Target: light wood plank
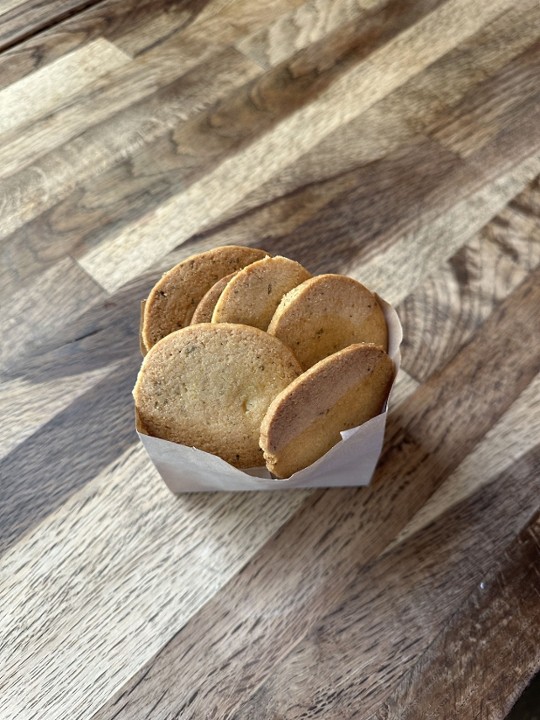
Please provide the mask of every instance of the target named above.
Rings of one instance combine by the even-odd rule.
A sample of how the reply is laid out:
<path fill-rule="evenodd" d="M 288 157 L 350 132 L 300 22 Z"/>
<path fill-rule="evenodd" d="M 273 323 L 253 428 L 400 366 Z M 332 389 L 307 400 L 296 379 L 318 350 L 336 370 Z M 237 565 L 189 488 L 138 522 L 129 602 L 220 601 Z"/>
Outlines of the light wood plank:
<path fill-rule="evenodd" d="M 79 94 L 84 87 L 93 83 L 99 78 L 115 69 L 123 66 L 130 61 L 129 56 L 104 39 L 98 39 L 85 46 L 55 61 L 43 69 L 38 70 L 25 78 L 0 91 L 0 108 L 4 108 L 0 115 L 0 140 L 4 143 L 9 142 L 8 131 L 22 132 L 21 128 L 34 122 L 39 118 L 46 116 Z"/>
<path fill-rule="evenodd" d="M 306 496 L 306 491 L 290 491 L 286 498 L 280 493 L 206 494 L 175 499 L 158 478 L 141 446 L 128 450 L 69 501 L 24 538 L 24 542 L 0 559 L 0 647 L 4 647 L 3 673 L 0 682 L 4 713 L 13 718 L 31 708 L 34 716 L 77 719 L 90 717 L 114 690 L 139 668 L 141 661 L 148 660 L 194 612 L 222 587 L 295 511 Z M 73 666 L 95 667 L 97 672 L 73 675 Z M 11 607 L 25 607 L 24 617 L 12 616 Z"/>
<path fill-rule="evenodd" d="M 170 5 L 169 0 L 140 0 L 135 4 L 127 3 L 123 0 L 102 0 L 96 4 L 88 6 L 83 10 L 59 22 L 54 22 L 37 34 L 19 42 L 13 47 L 0 53 L 0 88 L 7 87 L 33 72 L 74 51 L 99 38 L 103 38 L 119 47 L 117 43 L 118 37 L 144 26 L 162 9 Z M 190 2 L 191 7 L 196 3 Z"/>
<path fill-rule="evenodd" d="M 289 164 L 319 142 L 323 138 L 362 112 L 469 36 L 508 7 L 509 0 L 480 4 L 474 14 L 465 13 L 466 0 L 452 0 L 415 24 L 413 28 L 402 33 L 344 75 L 326 90 L 317 101 L 295 113 L 242 152 L 223 162 L 213 173 L 194 183 L 181 194 L 164 203 L 146 216 L 145 222 L 129 225 L 81 258 L 82 265 L 102 286 L 111 291 L 131 277 L 145 269 L 156 259 L 215 219 L 252 188 L 254 176 L 261 183 L 273 176 L 282 166 Z M 284 137 L 296 137 L 298 142 L 292 148 Z M 234 195 L 228 180 L 235 176 Z M 311 128 L 309 134 L 303 131 L 307 127 Z"/>

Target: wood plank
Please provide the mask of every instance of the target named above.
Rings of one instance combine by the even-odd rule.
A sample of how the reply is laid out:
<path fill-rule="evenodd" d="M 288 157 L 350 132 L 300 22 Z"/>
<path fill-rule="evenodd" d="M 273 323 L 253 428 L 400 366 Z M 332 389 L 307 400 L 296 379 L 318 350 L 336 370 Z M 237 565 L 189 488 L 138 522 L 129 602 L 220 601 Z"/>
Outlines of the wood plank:
<path fill-rule="evenodd" d="M 145 25 L 153 16 L 165 7 L 171 5 L 170 0 L 140 0 L 135 5 L 126 3 L 121 0 L 101 0 L 72 16 L 41 30 L 38 34 L 16 44 L 12 49 L 0 52 L 0 87 L 6 87 L 35 71 L 99 38 L 103 38 L 113 43 L 121 34 Z M 194 11 L 196 3 L 189 3 L 182 0 L 181 5 Z"/>
<path fill-rule="evenodd" d="M 62 393 L 58 392 L 59 378 L 55 377 L 36 384 L 32 379 L 16 378 L 8 381 L 4 375 L 0 389 L 0 406 L 5 417 L 14 419 L 13 423 L 1 423 L 0 428 L 0 461 L 39 429 L 68 407 L 76 399 L 89 390 L 111 371 L 110 367 L 102 367 L 75 375 L 62 377 Z"/>
<path fill-rule="evenodd" d="M 66 257 L 41 275 L 31 286 L 12 296 L 0 318 L 0 331 L 3 340 L 0 350 L 0 367 L 6 367 L 22 353 L 32 354 L 42 339 L 58 328 L 62 328 L 93 304 L 102 301 L 106 298 L 106 293 L 70 258 Z"/>
<path fill-rule="evenodd" d="M 538 443 L 540 435 L 540 374 L 529 385 L 494 427 L 490 429 L 483 440 L 458 468 L 434 493 L 399 534 L 391 545 L 390 550 L 444 515 L 451 509 L 465 502 L 468 497 L 480 492 L 482 487 L 488 484 L 497 473 L 511 472 L 513 463 L 520 457 L 530 453 Z M 529 502 L 526 507 L 534 507 Z"/>
<path fill-rule="evenodd" d="M 91 4 L 99 2 L 99 0 L 50 0 L 46 3 L 37 3 L 32 0 L 6 0 L 3 4 L 0 14 L 0 51 L 10 47 L 71 15 L 87 7 Z"/>
<path fill-rule="evenodd" d="M 540 107 L 540 98 L 537 81 L 540 68 L 540 40 L 483 82 L 473 92 L 469 92 L 447 117 L 435 122 L 428 131 L 443 144 L 463 157 L 475 156 L 487 145 L 493 145 L 500 133 L 506 130 L 516 119 L 516 115 L 529 115 Z"/>
<path fill-rule="evenodd" d="M 537 670 L 540 662 L 540 541 L 540 515 L 536 516 L 504 554 L 499 573 L 478 589 L 421 658 L 418 664 L 403 681 L 395 694 L 385 704 L 384 708 L 372 716 L 374 720 L 408 720 L 425 714 L 432 718 L 447 718 L 451 712 L 466 720 L 480 717 L 501 718 L 509 711 L 518 694 Z M 492 661 L 502 654 L 505 659 L 504 663 Z"/>
<path fill-rule="evenodd" d="M 460 101 L 466 93 L 499 69 L 536 40 L 540 31 L 540 8 L 535 0 L 527 0 L 517 8 L 511 8 L 486 26 L 369 109 L 325 138 L 310 151 L 250 193 L 221 216 L 215 226 L 231 220 L 248 211 L 288 194 L 299 193 L 304 185 L 326 182 L 328 192 L 335 194 L 329 181 L 363 164 L 379 159 L 402 144 L 408 143 L 436 120 L 447 115 L 451 107 Z"/>
<path fill-rule="evenodd" d="M 259 69 L 233 49 L 228 49 L 170 82 L 166 82 L 166 73 L 161 79 L 164 84 L 155 91 L 133 80 L 141 75 L 139 66 L 134 64 L 108 76 L 105 82 L 98 80 L 67 103 L 40 117 L 22 133 L 19 129 L 0 138 L 6 144 L 0 150 L 0 177 L 4 176 L 3 189 L 5 206 L 11 217 L 9 227 L 13 229 L 58 202 L 80 184 L 128 157 L 141 147 L 166 134 L 174 125 L 203 110 L 236 87 L 256 77 Z M 35 196 L 35 204 L 30 208 L 26 207 L 20 195 L 21 188 Z M 121 96 L 122 85 L 128 78 L 132 80 L 130 92 Z M 147 66 L 141 76 L 149 75 Z"/>
<path fill-rule="evenodd" d="M 9 137 L 0 154 L 5 173 L 13 173 L 2 182 L 2 196 L 5 212 L 4 234 L 19 227 L 60 201 L 77 187 L 127 157 L 146 143 L 166 134 L 170 127 L 209 106 L 238 83 L 242 84 L 258 74 L 257 68 L 234 50 L 228 50 L 178 78 L 178 67 L 174 72 L 174 79 L 167 83 L 165 71 L 161 75 L 156 89 L 158 67 L 146 62 L 142 73 L 136 62 L 107 78 L 104 82 L 98 81 L 68 104 L 40 120 L 24 134 L 15 133 Z M 30 206 L 25 201 L 30 192 L 35 201 Z M 201 80 L 204 76 L 207 86 L 205 96 Z M 122 95 L 122 88 L 128 84 L 131 88 Z M 210 72 L 212 80 L 206 79 Z"/>
<path fill-rule="evenodd" d="M 311 633 L 286 656 L 280 659 L 266 681 L 233 716 L 237 720 L 251 717 L 257 709 L 270 714 L 272 708 L 283 716 L 296 720 L 320 717 L 324 712 L 349 717 L 352 709 L 362 717 L 372 717 L 372 713 L 384 707 L 402 677 L 412 670 L 435 638 L 442 636 L 469 593 L 497 572 L 501 554 L 530 517 L 525 498 L 538 490 L 538 469 L 540 465 L 540 453 L 537 449 L 519 460 L 511 470 L 494 478 L 487 493 L 473 495 L 463 504 L 405 544 L 345 581 L 339 605 L 321 618 Z M 519 504 L 511 496 L 511 488 L 520 483 Z M 485 542 L 478 548 L 478 532 L 485 533 Z M 285 694 L 278 690 L 285 682 L 291 691 Z M 336 655 L 342 658 L 339 667 L 335 662 Z"/>
<path fill-rule="evenodd" d="M 535 0 L 526 0 L 518 5 L 510 8 L 434 63 L 382 101 L 387 114 L 400 116 L 415 132 L 424 132 L 438 124 L 442 124 L 449 114 L 449 108 L 454 108 L 469 92 L 472 97 L 475 88 L 496 74 L 514 58 L 536 42 L 540 31 L 540 10 Z"/>
<path fill-rule="evenodd" d="M 223 160 L 214 171 L 189 185 L 184 192 L 165 201 L 145 217 L 145 222 L 132 222 L 85 254 L 81 261 L 84 268 L 105 288 L 112 290 L 137 273 L 145 269 L 156 259 L 207 225 L 252 188 L 254 176 L 261 183 L 273 176 L 280 168 L 289 164 L 319 142 L 324 137 L 362 112 L 469 36 L 508 7 L 508 0 L 481 4 L 474 16 L 467 14 L 468 22 L 463 24 L 464 0 L 452 0 L 415 23 L 414 27 L 400 33 L 392 40 L 344 73 L 326 89 L 321 90 L 333 74 L 331 70 L 318 77 L 317 86 L 321 92 L 316 101 L 289 116 L 255 141 L 251 135 L 243 138 L 250 143 L 245 151 Z M 234 195 L 226 191 L 229 177 L 235 177 Z M 298 107 L 298 89 L 286 102 Z M 250 120 L 248 128 L 256 117 L 252 104 L 248 107 Z M 260 117 L 258 128 L 268 127 L 269 122 Z M 292 149 L 286 137 L 295 137 L 298 141 Z M 290 67 L 287 72 L 291 91 L 293 86 Z M 210 125 L 216 127 L 219 116 L 212 119 Z M 408 62 L 403 63 L 403 52 L 407 53 Z M 206 200 L 209 196 L 214 200 L 210 206 Z M 302 66 L 298 64 L 293 72 L 299 72 Z M 283 101 L 287 97 L 281 90 L 280 97 Z M 310 133 L 303 131 L 310 126 Z"/>
<path fill-rule="evenodd" d="M 156 43 L 160 45 L 159 52 L 165 56 L 176 53 L 178 76 L 189 69 L 237 40 L 248 30 L 255 32 L 295 4 L 299 4 L 301 0 L 265 0 L 254 4 L 248 0 L 202 2 L 198 0 L 140 0 L 135 4 L 127 4 L 121 0 L 103 0 L 97 4 L 19 44 L 12 49 L 0 54 L 0 87 L 7 86 L 36 69 L 43 66 L 99 37 L 104 37 L 129 53 L 155 55 Z M 156 40 L 145 48 L 143 39 L 149 25 L 163 12 L 172 13 L 176 16 L 184 11 L 188 14 L 184 23 L 175 27 L 174 36 Z M 208 43 L 210 36 L 214 42 Z"/>
<path fill-rule="evenodd" d="M 405 287 L 413 289 L 428 275 L 452 255 L 504 208 L 506 204 L 526 186 L 540 171 L 540 160 L 532 156 L 499 177 L 495 182 L 483 185 L 442 213 L 436 209 L 422 218 L 421 227 L 406 229 L 396 236 L 387 250 L 378 254 L 375 247 L 369 252 L 358 257 L 348 266 L 343 267 L 342 271 L 357 277 L 395 305 L 399 304 L 406 296 Z M 428 249 L 426 242 L 429 237 L 433 243 Z"/>
<path fill-rule="evenodd" d="M 196 112 L 203 106 L 210 103 L 231 86 L 252 76 L 256 67 L 233 50 L 229 50 L 146 99 L 105 121 L 97 124 L 60 148 L 34 163 L 31 168 L 18 174 L 11 197 L 15 205 L 13 211 L 18 222 L 22 222 L 27 214 L 34 215 L 41 201 L 48 205 L 54 197 L 73 189 L 85 179 L 92 178 L 115 162 L 125 157 L 142 143 L 141 133 L 147 141 L 164 134 L 170 126 Z M 4 240 L 2 244 L 3 263 L 0 268 L 0 300 L 26 295 L 40 273 L 48 271 L 72 251 L 76 233 L 69 220 L 59 226 L 57 218 L 60 213 L 56 207 L 47 215 L 38 216 L 35 222 L 25 225 Z M 25 152 L 33 153 L 35 136 L 30 143 L 27 134 L 3 152 L 0 148 L 0 160 L 18 164 Z M 47 127 L 47 120 L 41 132 L 44 144 L 50 142 L 52 134 Z M 29 206 L 28 195 L 33 193 L 34 203 Z M 59 133 L 63 133 L 63 123 L 56 125 Z"/>
<path fill-rule="evenodd" d="M 407 330 L 402 352 L 404 366 L 417 380 L 422 381 L 451 359 L 464 343 L 469 341 L 496 305 L 524 279 L 529 272 L 540 264 L 540 220 L 534 205 L 540 202 L 540 178 L 536 178 L 525 191 L 499 213 L 495 218 L 443 265 L 437 268 L 430 277 L 400 304 L 399 311 L 403 323 Z"/>
<path fill-rule="evenodd" d="M 67 55 L 50 64 L 47 68 L 38 71 L 0 91 L 0 108 L 4 108 L 0 115 L 0 139 L 4 142 L 9 142 L 9 132 L 24 133 L 24 126 L 30 125 L 42 116 L 47 116 L 58 107 L 79 95 L 85 86 L 94 83 L 96 79 L 116 68 L 120 68 L 129 62 L 129 56 L 105 40 L 97 39 L 82 48 Z"/>
<path fill-rule="evenodd" d="M 201 712 L 240 717 L 250 717 L 246 698 L 279 676 L 286 656 L 315 626 L 321 616 L 329 616 L 343 600 L 343 578 L 352 578 L 375 559 L 431 494 L 479 442 L 495 421 L 504 414 L 540 369 L 540 358 L 532 340 L 537 322 L 535 309 L 540 291 L 536 271 L 498 308 L 472 341 L 436 379 L 428 381 L 392 415 L 386 449 L 372 486 L 364 489 L 319 491 L 310 497 L 294 517 L 215 598 L 210 601 L 149 665 L 134 677 L 95 718 L 180 715 L 184 718 L 199 717 Z M 279 693 L 285 703 L 301 692 L 302 684 L 292 683 L 290 671 L 287 678 L 288 694 Z M 494 367 L 499 367 L 498 378 L 505 378 L 495 394 L 491 390 Z M 206 647 L 212 647 L 211 655 L 199 653 L 202 637 Z M 264 692 L 260 692 L 254 705 L 263 708 Z M 516 332 L 521 339 L 519 347 L 512 342 Z M 172 677 L 185 679 L 181 686 L 172 682 Z M 529 459 L 522 470 L 529 476 Z M 305 667 L 306 658 L 302 657 L 297 667 Z M 314 689 L 310 687 L 309 698 L 313 703 Z M 369 609 L 364 609 L 364 617 L 369 622 Z M 164 684 L 175 690 L 163 693 Z M 418 566 L 418 556 L 415 552 L 413 567 Z M 368 633 L 369 644 L 374 644 L 374 637 Z M 322 679 L 315 673 L 312 677 L 317 683 Z M 437 548 L 437 543 L 429 542 L 428 548 Z M 393 607 L 385 599 L 384 608 Z M 335 643 L 330 648 L 335 657 Z"/>
<path fill-rule="evenodd" d="M 323 74 L 309 64 L 309 51 L 302 66 L 292 71 L 285 65 L 263 79 L 256 87 L 239 88 L 225 104 L 180 128 L 172 137 L 166 137 L 146 148 L 102 178 L 101 185 L 113 184 L 117 198 L 109 218 L 102 222 L 113 223 L 118 216 L 128 219 L 152 208 L 176 189 L 204 173 L 236 150 L 243 139 L 248 142 L 315 96 L 337 75 L 344 73 L 344 60 L 353 48 L 364 55 L 382 40 L 379 20 L 376 25 L 380 32 L 370 38 L 370 28 L 363 28 L 359 39 L 349 32 L 345 42 L 339 35 L 324 43 L 328 63 L 333 55 L 334 61 Z M 178 43 L 170 58 L 162 45 L 150 60 L 149 55 L 108 79 L 105 86 L 92 87 L 85 98 L 79 97 L 75 106 L 69 107 L 54 120 L 61 138 L 67 139 L 70 125 L 79 130 L 87 117 L 99 120 L 100 112 L 106 116 L 149 93 L 157 82 L 164 84 L 172 71 L 176 79 L 181 70 L 178 54 Z M 63 188 L 65 172 L 50 172 L 60 165 L 63 170 L 63 163 L 52 158 L 54 165 L 44 174 L 40 165 L 3 183 L 4 233 L 12 231 L 66 195 L 71 188 Z M 37 127 L 30 138 L 16 142 L 19 150 L 21 143 L 30 149 L 35 143 L 34 136 L 49 144 L 55 140 L 47 124 L 41 128 Z M 199 165 L 194 167 L 190 149 L 202 144 L 208 148 Z M 235 119 L 236 132 L 224 137 L 219 130 L 220 124 L 231 118 Z M 151 159 L 152 176 L 146 178 L 147 193 L 133 192 L 133 185 L 144 182 Z M 21 208 L 21 194 L 23 190 L 35 197 L 31 207 Z M 261 95 L 262 105 L 254 105 L 251 98 L 253 93 Z M 51 187 L 52 178 L 59 174 L 59 181 Z M 209 144 L 209 124 L 213 142 Z M 288 92 L 283 94 L 283 86 L 288 87 Z M 91 183 L 91 193 L 96 184 Z"/>
<path fill-rule="evenodd" d="M 99 473 L 91 474 L 91 482 L 25 537 L 25 541 L 0 558 L 0 645 L 5 653 L 0 684 L 4 712 L 11 717 L 31 706 L 34 715 L 52 720 L 68 717 L 77 720 L 91 716 L 120 684 L 126 681 L 140 666 L 141 660 L 149 659 L 191 615 L 213 595 L 273 535 L 305 498 L 308 491 L 291 491 L 286 498 L 280 493 L 205 494 L 174 499 L 152 468 L 141 445 L 118 456 Z M 71 669 L 82 661 L 97 668 L 96 672 L 75 676 Z M 10 611 L 24 599 L 25 617 L 15 617 Z"/>
<path fill-rule="evenodd" d="M 329 33 L 344 25 L 345 32 L 352 21 L 365 17 L 365 8 L 359 0 L 338 0 L 330 4 L 321 0 L 308 0 L 290 12 L 284 14 L 269 26 L 243 38 L 236 44 L 236 48 L 255 61 L 263 68 L 268 69 L 279 64 L 298 51 L 320 40 Z"/>
<path fill-rule="evenodd" d="M 357 278 L 397 305 L 417 286 L 451 257 L 508 204 L 540 172 L 540 162 L 533 157 L 500 176 L 495 182 L 487 183 L 485 177 L 460 165 L 446 162 L 440 174 L 430 175 L 430 180 L 424 185 L 421 173 L 416 177 L 414 164 L 408 170 L 403 163 L 396 163 L 395 156 L 393 163 L 386 158 L 344 176 L 313 185 L 244 214 L 195 237 L 198 243 L 203 239 L 209 246 L 234 242 L 257 242 L 272 252 L 288 255 L 305 264 L 314 272 L 343 272 Z M 406 173 L 413 188 L 398 188 L 396 199 L 395 185 L 399 184 L 402 172 Z M 328 237 L 332 238 L 332 254 L 326 250 Z M 165 270 L 168 265 L 165 261 L 159 268 Z M 379 191 L 374 199 L 374 187 Z M 418 155 L 419 167 L 423 157 Z"/>

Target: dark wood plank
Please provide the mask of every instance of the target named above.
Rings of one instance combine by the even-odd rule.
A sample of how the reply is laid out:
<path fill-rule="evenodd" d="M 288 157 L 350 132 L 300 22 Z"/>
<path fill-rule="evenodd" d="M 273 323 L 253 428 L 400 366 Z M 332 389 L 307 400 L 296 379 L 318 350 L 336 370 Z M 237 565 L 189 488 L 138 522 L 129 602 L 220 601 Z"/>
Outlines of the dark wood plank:
<path fill-rule="evenodd" d="M 412 130 L 424 132 L 444 124 L 449 115 L 454 116 L 452 110 L 467 95 L 472 97 L 476 88 L 498 73 L 518 55 L 526 50 L 537 41 L 540 31 L 540 10 L 535 0 L 525 0 L 518 6 L 512 7 L 484 26 L 434 63 L 399 88 L 382 102 L 387 114 L 395 114 L 404 120 Z M 481 117 L 473 118 L 475 122 L 481 121 Z"/>
<path fill-rule="evenodd" d="M 32 0 L 21 0 L 16 3 L 10 3 L 8 11 L 0 12 L 0 51 L 7 49 L 28 38 L 87 8 L 91 5 L 98 4 L 101 0 L 51 0 L 46 3 L 37 3 Z"/>
<path fill-rule="evenodd" d="M 428 131 L 443 144 L 464 157 L 474 157 L 488 145 L 500 144 L 500 134 L 511 129 L 519 117 L 535 115 L 540 105 L 540 95 L 537 81 L 540 68 L 540 41 L 538 41 L 466 95 L 452 110 L 448 115 L 434 122 Z"/>
<path fill-rule="evenodd" d="M 113 0 L 71 0 L 68 2 L 43 3 L 34 11 L 30 2 L 21 3 L 21 7 L 12 10 L 3 27 L 3 43 L 0 47 L 0 87 L 5 87 L 32 72 L 99 37 L 103 37 L 113 42 L 124 34 L 145 26 L 156 14 L 166 9 L 180 9 L 186 13 L 185 26 L 195 21 L 205 4 L 199 0 L 142 0 L 134 4 Z M 28 24 L 29 17 L 34 14 L 34 23 Z M 0 21 L 5 17 L 0 14 Z"/>
<path fill-rule="evenodd" d="M 386 449 L 374 481 L 368 489 L 316 492 L 302 509 L 232 582 L 185 627 L 156 659 L 137 676 L 96 718 L 135 717 L 145 712 L 155 717 L 179 713 L 186 718 L 199 716 L 201 712 L 230 717 L 270 675 L 278 662 L 311 630 L 322 615 L 333 611 L 342 597 L 342 579 L 377 557 L 422 504 L 473 448 L 540 370 L 540 355 L 533 339 L 540 330 L 536 309 L 540 299 L 539 272 L 529 274 L 528 278 L 494 313 L 467 347 L 436 377 L 429 380 L 392 416 Z M 212 647 L 212 654 L 199 652 L 203 637 L 206 648 Z M 172 683 L 172 678 L 185 678 L 181 688 Z M 497 389 L 492 385 L 495 369 L 499 379 Z M 164 685 L 176 688 L 169 692 L 163 690 Z"/>
<path fill-rule="evenodd" d="M 488 582 L 483 582 L 466 604 L 450 621 L 446 628 L 403 681 L 397 691 L 373 717 L 379 720 L 406 720 L 426 716 L 434 719 L 458 716 L 464 720 L 482 718 L 503 719 L 520 691 L 540 666 L 540 518 L 538 514 L 504 554 L 499 573 Z"/>
<path fill-rule="evenodd" d="M 31 288 L 20 288 L 19 292 L 11 293 L 9 303 L 4 301 L 5 311 L 0 319 L 0 325 L 3 339 L 0 349 L 0 371 L 8 367 L 21 354 L 32 354 L 43 340 L 48 336 L 53 328 L 60 328 L 71 322 L 94 304 L 103 301 L 107 295 L 102 288 L 91 278 L 70 258 L 66 257 L 34 280 Z"/>

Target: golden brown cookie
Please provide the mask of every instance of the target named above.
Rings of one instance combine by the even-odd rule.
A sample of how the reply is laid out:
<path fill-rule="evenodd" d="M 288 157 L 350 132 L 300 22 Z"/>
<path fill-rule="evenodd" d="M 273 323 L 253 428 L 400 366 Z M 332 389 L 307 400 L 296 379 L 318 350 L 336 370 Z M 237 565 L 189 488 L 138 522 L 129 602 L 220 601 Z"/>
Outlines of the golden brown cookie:
<path fill-rule="evenodd" d="M 336 274 L 326 274 L 311 278 L 292 290 L 283 297 L 268 327 L 268 332 L 280 339 L 292 349 L 304 370 L 331 354 L 352 344 L 362 342 L 373 343 L 387 350 L 388 332 L 384 314 L 375 295 L 354 279 Z"/>
<path fill-rule="evenodd" d="M 206 322 L 211 322 L 213 312 L 216 304 L 223 290 L 230 280 L 234 277 L 236 273 L 232 273 L 217 281 L 205 294 L 197 306 L 191 320 L 190 324 L 196 324 Z"/>
<path fill-rule="evenodd" d="M 142 338 L 146 349 L 150 349 L 161 338 L 178 329 L 188 325 L 196 307 L 206 292 L 221 278 L 267 255 L 263 250 L 232 245 L 215 248 L 209 251 L 193 255 L 180 263 L 164 274 L 151 291 L 146 301 L 143 322 Z"/>
<path fill-rule="evenodd" d="M 211 322 L 229 322 L 249 325 L 266 330 L 284 294 L 311 277 L 310 273 L 298 263 L 283 256 L 268 257 L 252 263 L 241 270 L 227 284 L 216 303 Z"/>
<path fill-rule="evenodd" d="M 264 461 L 259 442 L 261 421 L 272 399 L 300 374 L 301 370 L 292 352 L 277 339 L 258 329 L 242 325 L 205 323 L 190 326 L 168 335 L 152 347 L 144 359 L 133 393 L 139 422 L 150 435 L 197 448 L 219 456 L 236 467 L 245 468 L 263 465 Z"/>
<path fill-rule="evenodd" d="M 323 455 L 341 439 L 340 432 L 358 426 L 381 413 L 390 391 L 395 373 L 394 363 L 381 348 L 372 344 L 354 344 L 322 360 L 298 377 L 272 401 L 262 421 L 260 441 L 268 469 L 278 477 L 285 478 L 310 465 Z"/>

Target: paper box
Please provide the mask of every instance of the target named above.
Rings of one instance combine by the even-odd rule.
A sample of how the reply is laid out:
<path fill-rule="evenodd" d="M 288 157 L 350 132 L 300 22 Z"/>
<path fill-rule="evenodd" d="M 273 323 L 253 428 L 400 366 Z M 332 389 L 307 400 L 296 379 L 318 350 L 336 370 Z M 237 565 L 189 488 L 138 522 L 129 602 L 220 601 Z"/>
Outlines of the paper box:
<path fill-rule="evenodd" d="M 138 435 L 155 467 L 170 490 L 177 494 L 188 492 L 214 491 L 281 490 L 289 488 L 361 486 L 369 484 L 379 458 L 383 444 L 388 404 L 383 413 L 360 426 L 341 433 L 343 439 L 312 465 L 295 473 L 289 479 L 275 479 L 266 468 L 256 468 L 248 470 L 237 469 L 220 458 L 200 450 L 146 435 L 137 422 Z M 379 298 L 389 329 L 389 354 L 396 366 L 396 376 L 400 366 L 400 346 L 402 339 L 402 328 L 396 312 L 389 304 Z"/>

